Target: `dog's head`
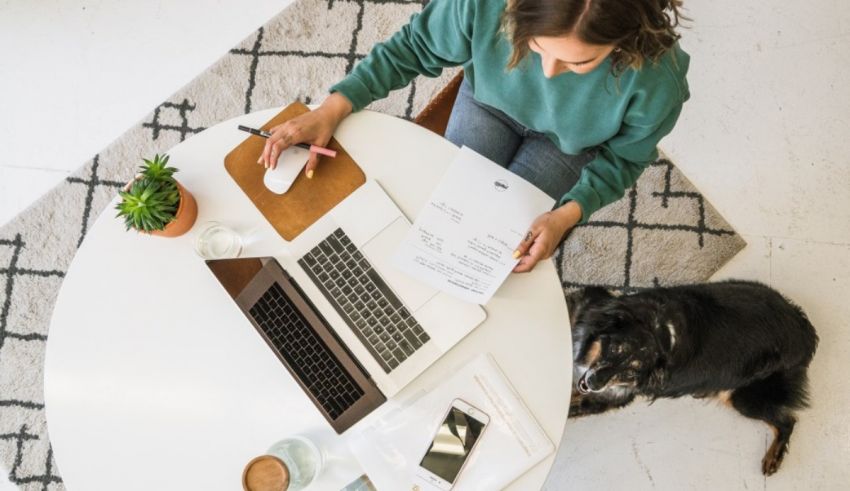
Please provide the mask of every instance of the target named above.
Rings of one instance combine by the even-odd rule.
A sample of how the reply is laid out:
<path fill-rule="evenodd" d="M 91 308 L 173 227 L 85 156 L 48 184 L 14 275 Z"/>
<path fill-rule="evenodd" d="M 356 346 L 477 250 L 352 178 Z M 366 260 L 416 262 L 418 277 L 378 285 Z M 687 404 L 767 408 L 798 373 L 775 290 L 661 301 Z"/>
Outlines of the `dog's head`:
<path fill-rule="evenodd" d="M 599 392 L 609 389 L 618 388 L 625 390 L 633 390 L 654 383 L 660 383 L 666 362 L 666 349 L 658 339 L 651 323 L 647 321 L 649 314 L 640 305 L 628 304 L 620 297 L 613 297 L 605 290 L 598 288 L 588 288 L 572 294 L 567 298 L 573 333 L 576 388 L 580 393 Z"/>

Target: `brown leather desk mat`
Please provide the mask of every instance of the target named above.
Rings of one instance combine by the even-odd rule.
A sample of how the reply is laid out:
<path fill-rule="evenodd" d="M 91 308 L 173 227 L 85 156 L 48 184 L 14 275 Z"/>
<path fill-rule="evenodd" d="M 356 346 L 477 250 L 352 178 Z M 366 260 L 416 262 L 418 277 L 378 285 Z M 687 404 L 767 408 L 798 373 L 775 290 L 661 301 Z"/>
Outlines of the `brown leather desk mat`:
<path fill-rule="evenodd" d="M 281 196 L 268 190 L 263 183 L 265 168 L 256 162 L 265 145 L 265 138 L 252 135 L 225 156 L 225 167 L 233 179 L 280 235 L 287 241 L 291 241 L 323 215 L 365 182 L 365 174 L 335 138 L 326 147 L 338 151 L 335 158 L 321 157 L 312 179 L 307 179 L 302 170 L 289 190 Z M 297 102 L 290 105 L 261 127 L 266 130 L 309 111 L 305 105 Z"/>

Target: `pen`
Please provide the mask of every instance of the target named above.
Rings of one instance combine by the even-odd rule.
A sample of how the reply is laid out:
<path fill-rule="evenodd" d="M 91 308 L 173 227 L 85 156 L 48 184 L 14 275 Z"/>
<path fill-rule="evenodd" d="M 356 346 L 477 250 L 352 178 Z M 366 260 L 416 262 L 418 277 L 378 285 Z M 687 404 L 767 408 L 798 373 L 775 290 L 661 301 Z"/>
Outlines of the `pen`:
<path fill-rule="evenodd" d="M 308 150 L 311 152 L 330 157 L 336 157 L 337 152 L 333 150 L 315 145 L 312 145 L 304 143 L 298 143 L 293 145 Z M 239 125 L 238 129 L 260 137 L 267 138 L 271 137 L 271 133 L 261 130 L 241 125 Z"/>

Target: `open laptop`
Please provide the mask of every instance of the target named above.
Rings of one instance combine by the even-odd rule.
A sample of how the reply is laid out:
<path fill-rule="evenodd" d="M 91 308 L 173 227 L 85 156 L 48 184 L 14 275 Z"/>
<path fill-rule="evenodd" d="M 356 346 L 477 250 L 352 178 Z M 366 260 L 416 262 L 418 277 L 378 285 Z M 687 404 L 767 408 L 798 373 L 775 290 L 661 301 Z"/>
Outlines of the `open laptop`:
<path fill-rule="evenodd" d="M 337 433 L 341 433 L 365 416 L 419 375 L 486 318 L 483 308 L 453 298 L 401 273 L 390 262 L 390 258 L 410 227 L 410 222 L 376 181 L 368 180 L 289 244 L 299 266 L 287 271 L 272 257 L 207 260 L 209 267 L 274 352 L 295 378 Z"/>

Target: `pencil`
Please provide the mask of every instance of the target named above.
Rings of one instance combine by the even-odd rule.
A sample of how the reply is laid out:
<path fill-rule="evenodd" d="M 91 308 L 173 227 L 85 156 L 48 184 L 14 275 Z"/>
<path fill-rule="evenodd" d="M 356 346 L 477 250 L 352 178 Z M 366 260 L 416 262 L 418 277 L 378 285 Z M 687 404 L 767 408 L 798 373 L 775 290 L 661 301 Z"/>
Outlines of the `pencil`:
<path fill-rule="evenodd" d="M 337 155 L 336 151 L 324 147 L 303 143 L 297 143 L 293 145 L 308 150 L 313 153 L 315 153 L 333 158 Z M 238 129 L 263 138 L 268 138 L 272 135 L 265 131 L 241 125 L 239 125 Z"/>

